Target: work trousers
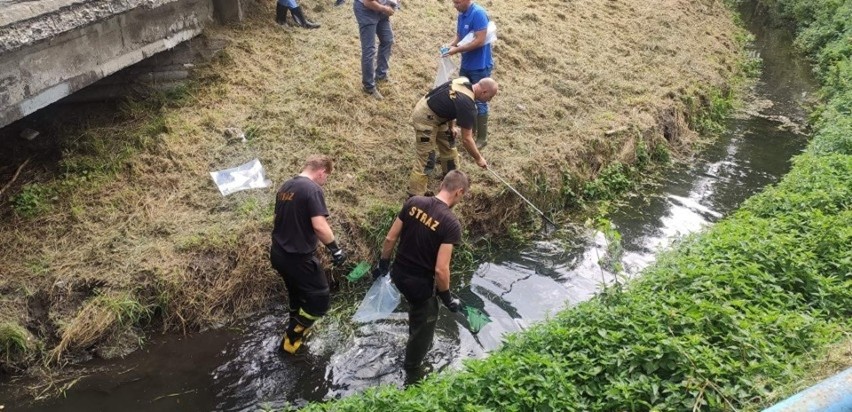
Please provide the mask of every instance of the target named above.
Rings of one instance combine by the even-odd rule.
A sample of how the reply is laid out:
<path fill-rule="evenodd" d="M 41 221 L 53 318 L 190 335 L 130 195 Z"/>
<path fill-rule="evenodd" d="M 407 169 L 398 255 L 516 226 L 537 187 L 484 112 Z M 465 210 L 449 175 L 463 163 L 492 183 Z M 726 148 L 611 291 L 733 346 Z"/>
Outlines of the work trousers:
<path fill-rule="evenodd" d="M 416 105 L 411 117 L 411 121 L 415 131 L 415 137 L 416 157 L 412 171 L 410 175 L 408 193 L 412 195 L 423 195 L 427 191 L 429 176 L 435 174 L 436 163 L 441 165 L 442 175 L 459 167 L 459 154 L 457 148 L 457 142 L 448 131 L 448 119 L 439 118 L 428 106 L 425 96 Z"/>
<path fill-rule="evenodd" d="M 409 369 L 413 369 L 419 367 L 425 358 L 428 351 L 431 347 L 433 342 L 439 309 L 437 297 L 433 297 L 418 303 L 410 303 L 409 316 L 409 336 L 406 347 L 404 364 L 404 368 Z"/>
<path fill-rule="evenodd" d="M 330 292 L 326 276 L 318 260 L 314 254 L 291 254 L 280 251 L 273 247 L 270 252 L 270 257 L 273 268 L 283 277 L 287 289 L 289 310 L 289 318 L 287 332 L 293 340 L 299 337 L 295 331 L 297 325 L 301 325 L 301 330 L 307 330 L 321 317 L 326 314 L 330 306 Z"/>

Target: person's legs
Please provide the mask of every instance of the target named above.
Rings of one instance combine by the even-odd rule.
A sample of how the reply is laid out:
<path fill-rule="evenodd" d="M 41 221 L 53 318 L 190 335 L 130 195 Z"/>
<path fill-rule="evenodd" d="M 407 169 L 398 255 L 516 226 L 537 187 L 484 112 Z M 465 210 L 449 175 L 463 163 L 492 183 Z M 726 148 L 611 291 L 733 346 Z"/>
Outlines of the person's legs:
<path fill-rule="evenodd" d="M 429 109 L 426 98 L 421 98 L 415 106 L 411 116 L 411 122 L 415 130 L 415 138 L 416 156 L 411 174 L 410 173 L 409 182 L 408 195 L 424 195 L 428 187 L 428 175 L 433 172 L 435 165 L 436 135 L 441 127 L 433 125 L 437 122 L 434 118 L 435 114 Z"/>
<path fill-rule="evenodd" d="M 425 301 L 417 303 L 412 303 L 409 312 L 409 338 L 407 343 L 404 364 L 404 368 L 409 370 L 418 368 L 422 363 L 428 351 L 432 345 L 439 307 L 437 298 L 431 297 Z"/>
<path fill-rule="evenodd" d="M 289 317 L 286 331 L 281 343 L 281 349 L 294 355 L 301 346 L 305 335 L 317 320 L 327 313 L 330 303 L 329 292 L 325 275 L 316 258 L 312 256 L 304 256 L 294 257 L 290 255 L 277 255 L 273 251 L 272 255 L 273 267 L 281 273 L 284 279 L 288 294 Z M 320 281 L 305 281 L 311 279 Z"/>
<path fill-rule="evenodd" d="M 487 128 L 489 112 L 488 104 L 484 102 L 480 102 L 476 102 L 478 114 L 475 125 L 473 130 L 474 136 L 476 142 L 477 148 L 484 148 L 487 144 L 487 138 L 488 128 Z M 482 78 L 491 77 L 492 67 L 476 70 L 460 70 L 460 76 L 466 77 L 470 80 L 472 84 L 479 82 Z"/>
<path fill-rule="evenodd" d="M 364 91 L 369 92 L 375 90 L 375 69 L 374 62 L 376 58 L 376 39 L 378 19 L 375 12 L 366 8 L 361 2 L 356 0 L 354 2 L 354 12 L 359 28 L 359 34 L 361 46 L 361 60 L 362 84 Z"/>
<path fill-rule="evenodd" d="M 435 164 L 435 131 L 432 129 L 428 130 L 415 130 L 415 141 L 416 153 L 414 166 L 410 175 L 409 182 L 408 194 L 413 195 L 420 196 L 425 194 L 428 188 L 428 175 L 434 172 Z"/>
<path fill-rule="evenodd" d="M 389 66 L 389 60 L 391 56 L 394 39 L 392 28 L 388 17 L 386 16 L 379 20 L 375 30 L 379 40 L 379 45 L 377 63 L 375 74 L 375 79 L 378 80 L 387 79 Z"/>

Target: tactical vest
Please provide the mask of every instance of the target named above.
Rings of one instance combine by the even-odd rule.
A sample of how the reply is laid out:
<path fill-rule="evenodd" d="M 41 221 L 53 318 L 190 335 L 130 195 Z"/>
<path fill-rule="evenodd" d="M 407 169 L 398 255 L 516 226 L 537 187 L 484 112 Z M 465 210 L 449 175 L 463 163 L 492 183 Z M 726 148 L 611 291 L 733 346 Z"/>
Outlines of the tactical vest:
<path fill-rule="evenodd" d="M 451 99 L 456 99 L 456 93 L 461 93 L 469 97 L 470 99 L 475 101 L 474 93 L 472 89 L 464 85 L 470 83 L 469 79 L 465 77 L 459 77 L 451 82 L 449 94 Z"/>

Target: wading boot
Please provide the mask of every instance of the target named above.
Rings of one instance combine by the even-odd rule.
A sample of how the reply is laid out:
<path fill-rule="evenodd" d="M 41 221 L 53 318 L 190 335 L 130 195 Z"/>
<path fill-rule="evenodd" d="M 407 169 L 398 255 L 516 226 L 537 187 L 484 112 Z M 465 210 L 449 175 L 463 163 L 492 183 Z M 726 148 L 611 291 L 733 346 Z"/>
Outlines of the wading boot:
<path fill-rule="evenodd" d="M 487 146 L 487 138 L 488 130 L 487 126 L 488 118 L 488 114 L 484 114 L 482 115 L 478 115 L 476 119 L 475 135 L 475 141 L 477 149 L 481 149 Z"/>
<path fill-rule="evenodd" d="M 296 355 L 299 350 L 303 345 L 304 340 L 311 330 L 301 325 L 296 325 L 293 331 L 287 331 L 282 339 L 281 348 L 283 351 L 292 355 Z"/>
<path fill-rule="evenodd" d="M 276 18 L 275 20 L 278 25 L 282 25 L 282 26 L 286 25 L 287 13 L 288 8 L 281 4 L 280 3 L 276 3 Z"/>
<path fill-rule="evenodd" d="M 302 10 L 300 6 L 289 9 L 293 15 L 294 19 L 298 25 L 304 28 L 313 29 L 319 28 L 320 24 L 308 21 L 305 17 Z"/>

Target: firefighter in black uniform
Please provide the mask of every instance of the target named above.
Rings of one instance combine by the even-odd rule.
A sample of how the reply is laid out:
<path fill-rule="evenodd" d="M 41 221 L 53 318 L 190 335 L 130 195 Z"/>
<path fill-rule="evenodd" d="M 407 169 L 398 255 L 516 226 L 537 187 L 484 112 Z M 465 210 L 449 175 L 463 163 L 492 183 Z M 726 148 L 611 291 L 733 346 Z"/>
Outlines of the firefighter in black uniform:
<path fill-rule="evenodd" d="M 466 77 L 460 77 L 435 88 L 417 102 L 411 116 L 411 122 L 415 130 L 415 139 L 417 158 L 409 179 L 408 195 L 422 195 L 427 192 L 428 176 L 434 172 L 436 161 L 440 163 L 443 173 L 456 169 L 459 162 L 459 156 L 456 147 L 456 140 L 459 136 L 455 125 L 459 128 L 463 145 L 480 167 L 487 168 L 487 163 L 477 148 L 472 132 L 478 114 L 476 102 L 489 102 L 498 92 L 498 83 L 490 78 L 484 78 L 472 85 Z"/>
<path fill-rule="evenodd" d="M 432 343 L 438 314 L 438 297 L 451 312 L 458 312 L 460 301 L 450 293 L 450 263 L 454 246 L 461 241 L 462 227 L 450 208 L 460 202 L 469 189 L 469 179 L 462 171 L 454 170 L 446 174 L 441 184 L 440 192 L 434 197 L 413 196 L 408 199 L 390 229 L 383 244 L 380 260 L 373 272 L 375 278 L 389 273 L 391 255 L 398 239 L 399 243 L 390 276 L 394 283 L 409 303 L 409 337 L 405 352 L 404 367 L 409 373 L 418 371 Z"/>
<path fill-rule="evenodd" d="M 283 183 L 277 193 L 270 254 L 271 264 L 284 279 L 289 299 L 289 322 L 281 343 L 281 349 L 293 355 L 302 345 L 305 335 L 317 319 L 326 314 L 330 304 L 330 292 L 327 278 L 316 256 L 317 242 L 322 242 L 330 252 L 334 265 L 340 265 L 346 260 L 346 254 L 337 244 L 333 233 L 327 221 L 328 212 L 322 187 L 333 170 L 333 162 L 329 157 L 320 155 L 308 157 L 301 174 Z"/>

